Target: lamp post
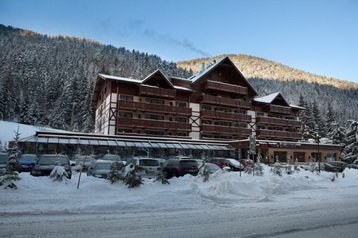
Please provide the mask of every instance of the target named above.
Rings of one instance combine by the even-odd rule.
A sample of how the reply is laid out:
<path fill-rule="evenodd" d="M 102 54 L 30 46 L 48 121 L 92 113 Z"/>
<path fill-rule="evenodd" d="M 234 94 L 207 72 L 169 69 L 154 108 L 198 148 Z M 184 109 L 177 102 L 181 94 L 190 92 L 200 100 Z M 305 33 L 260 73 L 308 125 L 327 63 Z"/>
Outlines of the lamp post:
<path fill-rule="evenodd" d="M 319 173 L 321 172 L 320 159 L 320 152 L 319 148 L 320 138 L 318 132 L 316 135 L 317 147 L 318 151 L 317 155 L 318 161 L 318 167 Z"/>

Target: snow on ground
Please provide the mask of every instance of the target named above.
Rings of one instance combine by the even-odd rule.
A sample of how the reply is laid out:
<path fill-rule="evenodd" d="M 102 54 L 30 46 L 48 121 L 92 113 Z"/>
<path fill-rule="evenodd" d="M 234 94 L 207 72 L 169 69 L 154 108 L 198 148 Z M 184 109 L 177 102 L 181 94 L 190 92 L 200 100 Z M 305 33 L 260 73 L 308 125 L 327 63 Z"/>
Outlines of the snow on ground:
<path fill-rule="evenodd" d="M 265 174 L 261 176 L 255 176 L 243 173 L 241 177 L 238 172 L 215 174 L 211 176 L 209 182 L 204 182 L 200 176 L 195 177 L 188 175 L 183 177 L 171 179 L 169 186 L 146 179 L 141 187 L 133 189 L 129 189 L 122 183 L 111 184 L 106 180 L 87 176 L 82 173 L 80 187 L 76 189 L 79 175 L 75 173 L 70 181 L 62 182 L 54 182 L 48 177 L 34 177 L 25 172 L 20 174 L 21 180 L 17 182 L 18 190 L 0 190 L 0 214 L 65 214 L 72 213 L 76 214 L 91 213 L 115 213 L 126 214 L 150 211 L 162 212 L 169 211 L 209 210 L 215 208 L 226 208 L 250 205 L 256 207 L 263 205 L 275 207 L 282 204 L 305 203 L 310 200 L 343 200 L 348 197 L 358 197 L 358 170 L 348 169 L 344 171 L 346 177 L 342 178 L 342 174 L 332 182 L 333 173 L 322 172 L 320 175 L 307 171 L 296 172 L 291 175 L 285 174 L 281 177 L 271 174 L 269 166 L 265 166 Z"/>
<path fill-rule="evenodd" d="M 28 125 L 12 122 L 0 121 L 0 140 L 2 143 L 2 145 L 14 139 L 15 132 L 19 127 L 20 138 L 23 138 L 35 135 L 36 131 L 61 131 L 59 130 L 50 128 L 33 126 L 32 125 Z"/>

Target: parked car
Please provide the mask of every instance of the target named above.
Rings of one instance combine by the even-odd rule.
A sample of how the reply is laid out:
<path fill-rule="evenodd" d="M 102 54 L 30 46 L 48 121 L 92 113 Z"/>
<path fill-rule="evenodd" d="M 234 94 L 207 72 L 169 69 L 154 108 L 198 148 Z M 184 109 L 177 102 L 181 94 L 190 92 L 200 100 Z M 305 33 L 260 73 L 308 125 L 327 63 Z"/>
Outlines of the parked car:
<path fill-rule="evenodd" d="M 209 157 L 208 162 L 211 163 L 218 165 L 221 168 L 228 167 L 230 166 L 229 163 L 226 158 L 210 158 Z"/>
<path fill-rule="evenodd" d="M 218 165 L 211 163 L 205 163 L 200 167 L 199 172 L 201 172 L 206 168 L 208 170 L 209 174 L 211 174 L 215 173 L 219 171 L 223 171 L 222 168 L 221 169 Z"/>
<path fill-rule="evenodd" d="M 230 170 L 233 171 L 242 171 L 244 170 L 244 166 L 238 161 L 234 159 L 226 159 L 226 160 L 228 163 L 228 167 L 230 167 Z"/>
<path fill-rule="evenodd" d="M 30 172 L 35 165 L 38 159 L 39 159 L 37 155 L 35 154 L 22 154 L 19 161 L 22 173 L 23 172 Z"/>
<path fill-rule="evenodd" d="M 121 157 L 119 155 L 111 154 L 106 154 L 101 158 L 100 158 L 101 160 L 114 161 L 121 161 Z"/>
<path fill-rule="evenodd" d="M 75 169 L 78 170 L 87 171 L 90 165 L 96 161 L 94 157 L 95 156 L 89 155 L 76 155 L 75 158 Z"/>
<path fill-rule="evenodd" d="M 135 168 L 139 175 L 143 178 L 156 178 L 159 173 L 161 173 L 161 167 L 160 163 L 158 159 L 144 158 L 135 158 L 131 161 L 135 166 Z"/>
<path fill-rule="evenodd" d="M 14 155 L 10 155 L 6 152 L 0 152 L 0 172 L 4 172 L 6 169 L 7 164 L 11 161 L 15 163 L 13 169 L 16 171 L 21 172 L 20 164 L 18 159 L 15 159 Z"/>
<path fill-rule="evenodd" d="M 7 153 L 5 152 L 0 152 L 0 172 L 2 172 L 6 170 L 6 167 L 9 160 L 9 157 Z"/>
<path fill-rule="evenodd" d="M 162 168 L 163 174 L 167 179 L 174 177 L 185 176 L 183 175 L 190 174 L 195 176 L 197 175 L 199 170 L 197 161 L 192 159 L 168 159 Z"/>
<path fill-rule="evenodd" d="M 89 167 L 87 172 L 87 176 L 93 176 L 98 178 L 102 178 L 106 179 L 113 163 L 117 162 L 116 161 L 106 160 L 97 160 L 94 164 Z M 124 172 L 124 164 L 122 161 L 118 161 L 117 163 L 121 163 L 123 166 L 123 171 L 121 172 Z"/>
<path fill-rule="evenodd" d="M 71 179 L 72 175 L 72 171 L 71 169 L 69 157 L 67 155 L 47 154 L 43 154 L 45 155 L 41 155 L 34 167 L 32 169 L 30 173 L 31 175 L 36 176 L 49 176 L 51 172 L 54 168 L 55 167 L 59 165 L 64 167 L 64 168 L 67 173 L 69 179 Z"/>
<path fill-rule="evenodd" d="M 332 162 L 328 162 L 323 164 L 323 168 L 325 171 L 332 172 L 344 172 L 342 171 L 346 168 L 347 164 L 347 163 L 340 161 L 336 161 Z"/>

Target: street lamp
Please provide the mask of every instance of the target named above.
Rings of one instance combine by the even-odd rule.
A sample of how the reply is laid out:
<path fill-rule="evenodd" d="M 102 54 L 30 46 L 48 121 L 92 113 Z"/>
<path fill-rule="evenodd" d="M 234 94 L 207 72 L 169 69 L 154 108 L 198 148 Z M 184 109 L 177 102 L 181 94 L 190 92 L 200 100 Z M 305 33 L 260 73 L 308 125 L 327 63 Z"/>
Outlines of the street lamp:
<path fill-rule="evenodd" d="M 319 174 L 321 172 L 320 161 L 320 152 L 319 148 L 320 138 L 318 132 L 316 135 L 317 147 L 318 151 L 317 155 L 318 165 Z"/>

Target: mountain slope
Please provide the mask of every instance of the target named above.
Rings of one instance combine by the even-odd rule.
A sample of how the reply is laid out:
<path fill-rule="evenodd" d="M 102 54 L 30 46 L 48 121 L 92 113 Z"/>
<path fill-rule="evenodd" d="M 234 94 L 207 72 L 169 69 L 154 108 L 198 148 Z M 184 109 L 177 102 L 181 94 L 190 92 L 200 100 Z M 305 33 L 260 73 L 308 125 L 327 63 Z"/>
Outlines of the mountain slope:
<path fill-rule="evenodd" d="M 214 60 L 218 60 L 226 56 L 228 56 L 243 74 L 257 90 L 261 96 L 274 92 L 280 91 L 287 100 L 297 104 L 299 101 L 299 96 L 302 95 L 308 103 L 312 103 L 316 101 L 320 108 L 322 114 L 325 114 L 329 103 L 336 112 L 336 120 L 342 123 L 349 119 L 358 119 L 358 113 L 356 109 L 358 107 L 358 84 L 355 83 L 317 75 L 299 70 L 271 61 L 260 58 L 244 55 L 227 54 L 218 56 L 211 58 L 203 58 L 186 61 L 176 62 L 179 67 L 196 72 L 200 70 L 203 63 L 207 64 Z"/>
<path fill-rule="evenodd" d="M 178 66 L 188 70 L 192 70 L 195 72 L 199 71 L 202 63 L 208 63 L 211 61 L 216 60 L 216 61 L 226 56 L 230 57 L 233 62 L 247 78 L 263 78 L 272 80 L 289 81 L 297 81 L 299 80 L 311 83 L 316 83 L 322 85 L 328 85 L 336 87 L 342 89 L 358 89 L 358 84 L 356 83 L 318 75 L 292 68 L 288 66 L 261 58 L 246 55 L 238 54 L 224 54 L 226 55 L 221 55 L 211 58 L 203 58 L 186 61 L 177 62 Z"/>

